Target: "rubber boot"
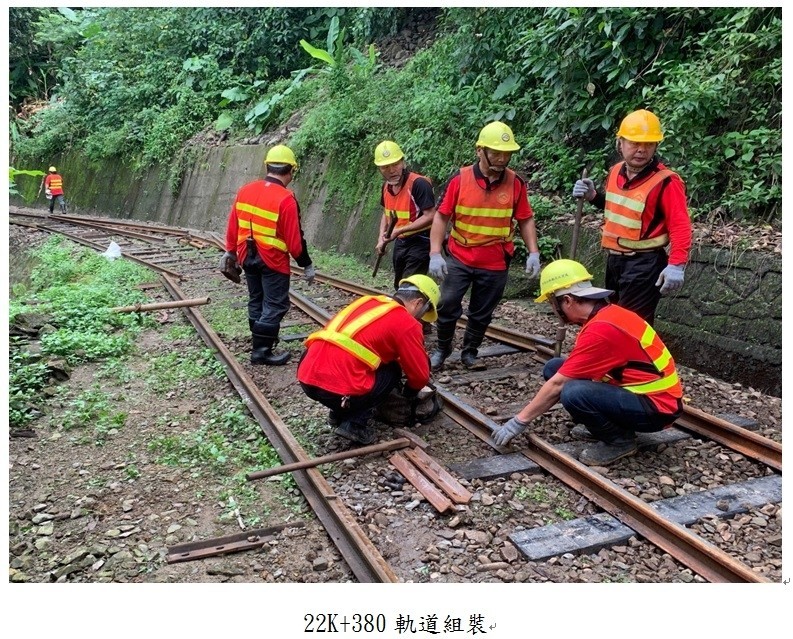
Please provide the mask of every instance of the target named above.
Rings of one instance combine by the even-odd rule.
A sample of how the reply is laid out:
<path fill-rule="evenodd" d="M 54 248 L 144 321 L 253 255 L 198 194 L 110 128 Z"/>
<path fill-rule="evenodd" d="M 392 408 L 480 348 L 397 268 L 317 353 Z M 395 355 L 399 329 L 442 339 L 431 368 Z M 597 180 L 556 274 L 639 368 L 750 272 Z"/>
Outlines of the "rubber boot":
<path fill-rule="evenodd" d="M 450 328 L 437 326 L 436 328 L 438 336 L 435 348 L 430 356 L 431 371 L 437 371 L 441 369 L 445 361 L 452 352 L 452 346 L 454 331 L 454 327 Z"/>
<path fill-rule="evenodd" d="M 290 358 L 291 354 L 287 352 L 276 354 L 272 351 L 277 342 L 276 338 L 253 333 L 252 338 L 251 365 L 263 365 L 278 366 L 286 364 Z"/>
<path fill-rule="evenodd" d="M 478 353 L 478 348 L 481 344 L 484 338 L 484 330 L 471 326 L 470 321 L 464 334 L 461 356 L 461 363 L 467 368 L 473 368 L 477 364 L 476 360 Z M 481 362 L 479 367 L 482 367 Z"/>

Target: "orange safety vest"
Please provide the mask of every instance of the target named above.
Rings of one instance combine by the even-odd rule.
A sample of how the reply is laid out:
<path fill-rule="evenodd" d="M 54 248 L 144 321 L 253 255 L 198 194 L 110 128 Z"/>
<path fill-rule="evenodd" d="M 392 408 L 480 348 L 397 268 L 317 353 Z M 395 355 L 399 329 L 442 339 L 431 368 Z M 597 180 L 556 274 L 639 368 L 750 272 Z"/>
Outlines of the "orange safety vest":
<path fill-rule="evenodd" d="M 667 233 L 649 239 L 641 238 L 642 218 L 648 196 L 655 187 L 675 173 L 668 169 L 662 169 L 634 188 L 624 189 L 617 186 L 617 179 L 622 164 L 616 164 L 610 171 L 606 187 L 604 221 L 601 244 L 604 248 L 625 252 L 662 247 L 668 244 L 669 238 Z"/>
<path fill-rule="evenodd" d="M 50 174 L 47 186 L 53 195 L 63 195 L 63 181 L 61 176 L 56 174 Z"/>
<path fill-rule="evenodd" d="M 244 243 L 251 235 L 258 244 L 270 246 L 287 254 L 288 250 L 286 243 L 277 236 L 277 225 L 281 203 L 288 197 L 293 197 L 293 193 L 281 185 L 267 182 L 263 190 L 264 196 L 257 198 L 257 205 L 238 200 L 235 204 L 238 222 L 238 245 Z"/>
<path fill-rule="evenodd" d="M 410 172 L 405 182 L 397 195 L 392 195 L 388 188 L 388 184 L 384 182 L 383 189 L 383 197 L 385 213 L 388 216 L 396 216 L 397 220 L 395 225 L 395 229 L 408 225 L 421 215 L 421 212 L 416 204 L 416 212 L 415 216 L 411 217 L 412 208 L 411 203 L 413 201 L 412 190 L 412 186 L 417 178 L 425 178 L 431 185 L 431 181 L 426 177 L 416 173 Z M 417 231 L 413 231 L 401 234 L 400 237 L 407 237 L 426 230 L 425 228 Z"/>
<path fill-rule="evenodd" d="M 515 172 L 506 168 L 506 175 L 500 184 L 492 190 L 485 190 L 477 184 L 473 166 L 467 166 L 460 169 L 460 190 L 455 209 L 453 226 L 450 234 L 460 244 L 466 246 L 480 246 L 511 241 L 514 234 L 513 217 Z"/>
<path fill-rule="evenodd" d="M 638 341 L 655 369 L 658 379 L 647 382 L 634 383 L 621 381 L 608 373 L 601 381 L 622 387 L 631 392 L 643 395 L 650 395 L 663 392 L 671 394 L 675 398 L 682 398 L 682 389 L 673 358 L 665 345 L 651 326 L 640 317 L 634 313 L 617 305 L 611 304 L 599 311 L 593 321 L 603 321 L 612 325 Z M 637 363 L 628 362 L 624 368 L 628 369 L 645 370 L 646 362 Z M 586 325 L 581 332 L 586 331 Z"/>
<path fill-rule="evenodd" d="M 393 310 L 400 308 L 402 304 L 384 295 L 377 296 L 364 296 L 343 309 L 322 329 L 309 335 L 305 342 L 306 347 L 318 339 L 330 342 L 338 346 L 357 358 L 373 370 L 377 369 L 380 365 L 381 357 L 355 340 L 355 336 L 359 331 Z M 359 308 L 373 300 L 377 300 L 378 304 L 363 312 L 358 313 Z"/>

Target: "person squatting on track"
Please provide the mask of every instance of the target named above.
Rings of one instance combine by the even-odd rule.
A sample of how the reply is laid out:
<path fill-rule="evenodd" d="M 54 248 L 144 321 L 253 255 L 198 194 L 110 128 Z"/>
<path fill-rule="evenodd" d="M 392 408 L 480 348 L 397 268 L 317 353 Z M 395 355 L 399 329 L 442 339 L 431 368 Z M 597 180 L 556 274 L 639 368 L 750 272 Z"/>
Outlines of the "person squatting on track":
<path fill-rule="evenodd" d="M 676 292 L 683 286 L 684 274 L 692 239 L 692 232 L 684 185 L 680 177 L 660 162 L 656 156 L 657 145 L 663 138 L 660 122 L 656 115 L 646 110 L 638 110 L 625 116 L 617 133 L 616 148 L 623 160 L 610 168 L 604 193 L 598 193 L 591 179 L 580 179 L 574 184 L 573 197 L 584 197 L 599 209 L 605 210 L 601 244 L 608 253 L 605 286 L 615 291 L 613 302 L 638 314 L 650 324 L 654 324 L 655 312 L 661 296 Z M 668 257 L 665 248 L 668 244 L 670 248 Z"/>
<path fill-rule="evenodd" d="M 429 361 L 424 347 L 421 320 L 432 323 L 437 317 L 437 306 L 440 294 L 437 284 L 425 275 L 414 275 L 402 280 L 392 298 L 384 295 L 363 296 L 340 311 L 324 327 L 307 338 L 305 351 L 298 366 L 297 377 L 306 395 L 330 409 L 328 421 L 339 436 L 364 445 L 373 443 L 376 437 L 371 421 L 375 410 L 399 383 L 404 372 L 406 379 L 402 392 L 405 397 L 413 399 L 430 380 Z"/>
<path fill-rule="evenodd" d="M 456 324 L 462 313 L 462 300 L 469 287 L 471 292 L 460 360 L 467 369 L 475 365 L 478 351 L 507 282 L 509 265 L 514 254 L 513 238 L 516 224 L 529 253 L 525 269 L 531 278 L 540 273 L 540 256 L 534 219 L 529 203 L 525 181 L 507 166 L 513 152 L 520 149 L 510 128 L 502 122 L 491 122 L 481 130 L 476 145 L 477 163 L 463 167 L 450 179 L 432 224 L 429 275 L 442 282 L 436 346 L 431 355 L 432 371 L 440 370 L 453 349 L 453 341 Z M 447 227 L 451 220 L 451 228 L 447 246 L 448 257 L 444 260 L 441 251 Z"/>
<path fill-rule="evenodd" d="M 234 270 L 240 263 L 244 271 L 249 294 L 248 309 L 249 326 L 252 336 L 251 364 L 282 365 L 288 361 L 290 353 L 274 353 L 282 320 L 289 309 L 290 267 L 289 258 L 290 254 L 304 270 L 304 278 L 309 283 L 313 283 L 315 271 L 300 225 L 299 206 L 293 192 L 287 189 L 298 166 L 293 151 L 284 145 L 276 145 L 269 150 L 265 159 L 266 177 L 244 185 L 238 192 L 229 215 L 226 236 L 226 251 L 221 258 L 220 271 Z"/>
<path fill-rule="evenodd" d="M 682 412 L 682 389 L 672 356 L 652 327 L 634 312 L 605 300 L 613 291 L 592 286 L 592 277 L 581 263 L 563 259 L 551 263 L 543 269 L 541 276 L 541 294 L 535 301 L 548 301 L 556 314 L 564 322 L 582 326 L 568 358 L 552 358 L 544 367 L 543 375 L 546 381 L 529 404 L 491 435 L 495 444 L 502 447 L 525 430 L 533 419 L 543 414 L 559 401 L 578 425 L 570 432 L 574 437 L 597 441 L 581 452 L 579 460 L 588 465 L 605 466 L 637 452 L 637 432 L 655 432 L 671 425 Z"/>

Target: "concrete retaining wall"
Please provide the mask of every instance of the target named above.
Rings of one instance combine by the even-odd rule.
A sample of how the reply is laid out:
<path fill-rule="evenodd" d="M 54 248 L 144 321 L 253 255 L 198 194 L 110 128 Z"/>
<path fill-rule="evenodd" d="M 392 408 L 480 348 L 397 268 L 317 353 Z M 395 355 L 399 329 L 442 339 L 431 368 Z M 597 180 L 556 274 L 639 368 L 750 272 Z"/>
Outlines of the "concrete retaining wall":
<path fill-rule="evenodd" d="M 657 327 L 678 362 L 726 380 L 738 382 L 781 397 L 782 325 L 782 256 L 700 246 L 693 249 L 684 287 L 676 297 L 663 299 L 657 313 Z M 195 149 L 175 197 L 164 171 L 154 169 L 141 176 L 136 175 L 121 162 L 92 166 L 80 157 L 61 157 L 56 164 L 64 177 L 66 197 L 72 212 L 159 222 L 224 234 L 228 211 L 239 186 L 263 175 L 264 146 L 250 145 Z M 303 228 L 309 245 L 356 255 L 370 261 L 379 221 L 376 193 L 381 180 L 375 171 L 361 176 L 359 206 L 353 210 L 341 210 L 334 205 L 326 177 L 332 157 L 320 161 L 304 160 L 292 186 L 301 204 Z M 597 281 L 603 282 L 604 261 L 597 232 L 582 230 L 578 258 L 592 268 Z M 40 181 L 21 176 L 18 187 L 27 199 L 33 199 Z M 539 230 L 562 238 L 564 246 L 569 246 L 569 227 L 546 227 Z M 527 280 L 520 277 L 508 289 L 509 294 L 531 295 L 534 291 L 520 290 Z M 12 204 L 31 206 L 20 198 L 14 198 Z M 47 207 L 43 195 L 33 206 Z"/>

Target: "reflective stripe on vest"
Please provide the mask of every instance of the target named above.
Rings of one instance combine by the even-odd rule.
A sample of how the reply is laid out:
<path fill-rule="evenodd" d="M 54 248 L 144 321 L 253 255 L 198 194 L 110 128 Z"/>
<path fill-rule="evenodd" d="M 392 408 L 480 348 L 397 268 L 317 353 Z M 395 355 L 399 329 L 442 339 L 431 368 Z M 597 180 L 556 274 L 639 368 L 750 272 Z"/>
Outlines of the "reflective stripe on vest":
<path fill-rule="evenodd" d="M 62 189 L 62 178 L 58 177 L 58 178 L 53 177 L 49 182 L 49 188 L 53 191 Z"/>
<path fill-rule="evenodd" d="M 513 219 L 515 171 L 506 168 L 506 175 L 497 187 L 488 191 L 477 184 L 473 166 L 467 166 L 460 169 L 460 190 L 454 214 L 451 236 L 460 244 L 466 246 L 478 246 L 511 241 L 514 233 Z"/>
<path fill-rule="evenodd" d="M 343 309 L 322 329 L 310 335 L 305 342 L 306 347 L 316 340 L 328 341 L 338 346 L 357 358 L 373 370 L 378 369 L 382 359 L 374 352 L 357 342 L 354 338 L 359 331 L 386 314 L 402 306 L 397 302 L 389 297 L 381 296 L 364 296 Z M 358 309 L 372 300 L 376 300 L 381 303 L 361 313 L 348 322 Z"/>
<path fill-rule="evenodd" d="M 287 197 L 291 197 L 292 193 L 285 188 L 268 183 L 269 187 L 264 189 L 265 197 L 257 200 L 259 204 L 265 206 L 259 206 L 243 201 L 237 201 L 235 205 L 238 219 L 238 244 L 242 244 L 252 235 L 257 244 L 265 246 L 270 246 L 285 253 L 289 252 L 286 243 L 277 236 L 277 224 L 279 217 L 279 211 L 281 203 Z"/>
<path fill-rule="evenodd" d="M 630 189 L 623 189 L 617 186 L 617 180 L 622 164 L 616 164 L 610 171 L 606 187 L 604 219 L 602 230 L 602 244 L 604 248 L 621 251 L 652 248 L 667 245 L 669 236 L 659 239 L 658 237 L 647 239 L 641 238 L 642 218 L 649 193 L 663 181 L 676 173 L 668 169 L 663 169 L 652 175 L 640 185 Z M 626 241 L 623 245 L 620 240 Z"/>
<path fill-rule="evenodd" d="M 604 377 L 603 381 L 624 388 L 633 393 L 645 395 L 662 392 L 666 392 L 677 398 L 682 398 L 682 389 L 673 358 L 665 345 L 652 327 L 636 314 L 621 307 L 612 304 L 598 312 L 593 321 L 605 321 L 637 340 L 658 372 L 659 379 L 640 383 L 622 383 L 609 376 Z M 630 369 L 630 362 L 625 368 Z"/>
<path fill-rule="evenodd" d="M 398 195 L 392 195 L 386 182 L 383 186 L 383 197 L 385 212 L 386 215 L 395 215 L 397 218 L 395 229 L 406 226 L 417 219 L 422 213 L 412 196 L 412 188 L 413 184 L 417 178 L 422 178 L 431 183 L 429 179 L 417 173 L 410 172 Z M 400 234 L 400 237 L 404 238 L 426 230 L 425 228 L 419 230 Z M 412 215 L 414 208 L 416 212 Z M 414 206 L 410 205 L 414 202 Z"/>

